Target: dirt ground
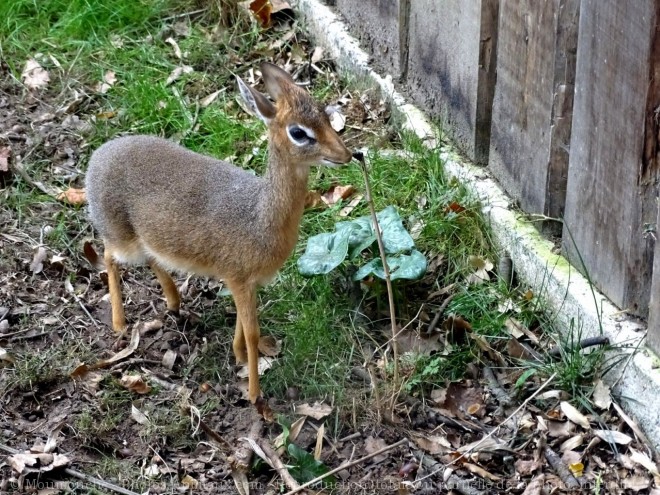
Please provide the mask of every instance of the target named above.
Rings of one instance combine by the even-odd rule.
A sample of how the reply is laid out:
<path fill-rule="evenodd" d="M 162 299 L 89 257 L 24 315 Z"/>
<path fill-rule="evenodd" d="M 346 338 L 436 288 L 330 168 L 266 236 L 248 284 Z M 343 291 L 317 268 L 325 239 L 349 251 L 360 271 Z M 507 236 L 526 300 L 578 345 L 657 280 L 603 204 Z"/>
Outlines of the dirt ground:
<path fill-rule="evenodd" d="M 226 299 L 218 300 L 216 283 L 196 278 L 178 277 L 186 311 L 180 319 L 166 314 L 159 286 L 151 274 L 140 268 L 127 268 L 123 275 L 127 311 L 141 320 L 121 339 L 112 334 L 106 279 L 87 262 L 82 242 L 93 237 L 83 206 L 56 199 L 63 181 L 81 188 L 95 122 L 102 112 L 93 94 L 75 94 L 66 90 L 31 92 L 4 65 L 0 66 L 0 150 L 11 149 L 4 168 L 0 160 L 0 192 L 6 204 L 0 209 L 0 445 L 7 455 L 2 457 L 0 493 L 285 493 L 291 487 L 279 471 L 255 455 L 246 438 L 264 449 L 267 459 L 285 459 L 308 477 L 349 464 L 334 474 L 334 486 L 311 489 L 307 493 L 392 493 L 533 494 L 578 491 L 585 493 L 658 493 L 657 461 L 634 422 L 610 403 L 586 415 L 565 405 L 569 396 L 539 379 L 526 388 L 515 386 L 525 368 L 511 372 L 512 357 L 525 358 L 548 343 L 539 342 L 540 329 L 525 329 L 519 340 L 532 343 L 512 351 L 508 342 L 495 350 L 480 339 L 484 354 L 472 363 L 464 377 L 423 398 L 369 384 L 385 379 L 380 370 L 367 367 L 355 369 L 348 382 L 352 388 L 339 414 L 328 416 L 335 406 L 326 396 L 317 401 L 298 401 L 295 390 L 267 400 L 276 417 L 303 418 L 288 426 L 290 440 L 307 453 L 315 452 L 326 468 L 319 467 L 311 457 L 277 450 L 276 438 L 285 430 L 281 421 L 267 422 L 245 398 L 228 349 L 236 312 Z M 392 135 L 385 106 L 368 123 L 363 105 L 347 110 L 348 121 L 360 120 L 363 126 L 348 136 L 356 148 L 361 142 L 360 133 L 376 134 L 389 143 Z M 408 302 L 413 313 L 433 297 L 423 282 Z M 226 328 L 207 328 L 209 312 L 220 311 Z M 15 452 L 31 452 L 22 462 L 36 462 L 19 474 Z M 463 339 L 453 325 L 443 326 L 443 339 Z M 204 364 L 212 362 L 223 374 L 209 375 Z M 435 307 L 441 306 L 447 295 L 436 293 Z M 329 434 L 328 417 L 339 424 Z M 301 37 L 304 51 L 314 47 Z M 431 321 L 425 321 L 418 328 L 426 331 Z M 532 394 L 539 399 L 524 402 Z"/>

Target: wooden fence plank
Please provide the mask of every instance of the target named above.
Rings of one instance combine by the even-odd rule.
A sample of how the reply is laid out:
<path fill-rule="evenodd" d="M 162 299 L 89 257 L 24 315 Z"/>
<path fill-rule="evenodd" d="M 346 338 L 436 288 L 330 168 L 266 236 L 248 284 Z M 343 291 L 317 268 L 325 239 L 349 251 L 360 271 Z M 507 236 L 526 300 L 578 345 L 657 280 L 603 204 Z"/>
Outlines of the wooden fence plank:
<path fill-rule="evenodd" d="M 400 49 L 399 18 L 400 9 L 405 11 L 408 0 L 367 0 L 337 0 L 336 5 L 344 17 L 353 34 L 357 36 L 363 46 L 373 57 L 373 65 L 378 69 L 392 75 L 396 79 L 400 79 L 402 66 L 401 60 L 402 54 Z M 403 7 L 399 3 L 404 3 Z"/>
<path fill-rule="evenodd" d="M 540 2 L 536 0 L 502 0 L 500 8 L 497 65 L 497 78 L 493 107 L 489 167 L 509 194 L 518 201 L 523 211 L 558 218 L 563 215 L 568 164 L 578 27 L 579 0 L 555 0 Z M 561 233 L 561 223 L 555 222 L 554 233 Z"/>
<path fill-rule="evenodd" d="M 657 109 L 660 103 L 657 72 L 660 64 L 657 30 L 659 2 L 652 0 L 621 1 L 617 0 L 583 0 L 581 4 L 573 119 L 567 190 L 563 248 L 576 267 L 581 267 L 580 255 L 591 279 L 614 303 L 635 314 L 645 315 L 648 311 L 655 239 L 651 231 L 657 219 L 658 135 Z"/>
<path fill-rule="evenodd" d="M 467 2 L 462 0 L 412 0 L 410 6 L 408 75 L 407 85 L 416 102 L 435 117 L 440 117 L 445 123 L 444 129 L 471 159 L 482 164 L 487 163 L 488 141 L 490 134 L 490 118 L 495 70 L 495 49 L 497 41 L 497 16 L 499 0 L 476 0 Z"/>

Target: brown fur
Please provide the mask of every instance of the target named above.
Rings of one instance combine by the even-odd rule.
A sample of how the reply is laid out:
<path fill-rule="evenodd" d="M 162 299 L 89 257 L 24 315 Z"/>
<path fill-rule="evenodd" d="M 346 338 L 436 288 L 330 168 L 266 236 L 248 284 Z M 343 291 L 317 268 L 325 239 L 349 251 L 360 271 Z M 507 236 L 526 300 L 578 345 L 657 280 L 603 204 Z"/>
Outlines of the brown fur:
<path fill-rule="evenodd" d="M 267 88 L 276 101 L 274 106 L 264 96 L 240 82 L 241 91 L 249 107 L 269 124 L 269 160 L 267 173 L 261 178 L 225 162 L 192 152 L 164 139 L 148 136 L 121 137 L 104 144 L 91 157 L 86 182 L 90 216 L 104 242 L 115 331 L 126 329 L 117 262 L 147 263 L 152 267 L 165 293 L 168 309 L 178 311 L 180 303 L 177 289 L 166 270 L 178 270 L 223 279 L 232 291 L 238 314 L 233 348 L 238 362 L 249 362 L 249 398 L 254 402 L 260 395 L 257 370 L 259 330 L 256 312 L 256 289 L 275 275 L 295 246 L 307 188 L 309 166 L 325 159 L 338 164 L 350 162 L 351 154 L 330 125 L 328 117 L 305 91 L 298 87 L 284 71 L 270 64 L 261 64 Z M 317 140 L 302 147 L 292 143 L 285 130 L 293 123 L 314 131 Z"/>

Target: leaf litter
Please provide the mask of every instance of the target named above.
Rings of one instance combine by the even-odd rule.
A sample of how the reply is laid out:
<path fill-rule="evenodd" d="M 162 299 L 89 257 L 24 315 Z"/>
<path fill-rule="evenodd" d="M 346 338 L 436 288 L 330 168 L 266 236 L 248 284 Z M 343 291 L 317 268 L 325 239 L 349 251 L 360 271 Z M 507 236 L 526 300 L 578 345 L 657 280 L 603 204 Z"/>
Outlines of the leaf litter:
<path fill-rule="evenodd" d="M 0 418 L 0 425 L 8 443 L 30 445 L 54 431 L 49 423 L 66 411 L 79 410 L 81 405 L 91 404 L 93 412 L 114 393 L 127 395 L 112 408 L 119 413 L 118 423 L 107 430 L 96 429 L 93 441 L 82 439 L 81 414 L 73 411 L 44 453 L 27 451 L 1 468 L 3 479 L 14 479 L 32 469 L 41 473 L 74 463 L 99 462 L 98 447 L 121 457 L 127 470 L 141 466 L 149 481 L 143 488 L 164 491 L 171 484 L 200 494 L 201 487 L 230 479 L 227 457 L 193 427 L 183 430 L 195 448 L 179 448 L 167 433 L 150 437 L 147 430 L 175 426 L 184 403 L 209 411 L 200 417 L 231 442 L 248 435 L 255 421 L 254 410 L 241 396 L 238 383 L 200 382 L 182 375 L 185 366 L 194 365 L 206 352 L 223 362 L 226 354 L 214 354 L 208 334 L 186 328 L 183 333 L 175 323 L 135 327 L 130 340 L 113 335 L 105 285 L 74 246 L 67 250 L 53 249 L 44 233 L 42 220 L 69 213 L 70 205 L 83 205 L 82 172 L 75 168 L 77 157 L 85 155 L 95 120 L 117 126 L 122 110 L 102 106 L 78 86 L 75 93 L 40 94 L 41 101 L 28 100 L 32 92 L 51 88 L 59 76 L 42 67 L 59 67 L 58 59 L 38 56 L 25 62 L 15 61 L 28 94 L 9 97 L 11 115 L 0 107 L 0 172 L 13 174 L 10 164 L 18 163 L 26 174 L 32 174 L 30 154 L 53 165 L 43 176 L 31 180 L 61 202 L 48 204 L 38 217 L 25 219 L 24 231 L 15 227 L 15 219 L 0 209 L 0 250 L 12 260 L 0 269 L 0 359 L 3 370 L 26 365 L 60 343 L 85 356 L 55 378 L 38 374 L 33 381 L 5 393 L 3 407 L 12 417 Z M 432 391 L 433 401 L 423 402 L 419 396 L 402 393 L 396 404 L 397 426 L 378 421 L 378 400 L 368 410 L 367 421 L 346 424 L 338 437 L 329 436 L 323 421 L 333 422 L 335 415 L 352 416 L 329 399 L 295 406 L 302 419 L 291 426 L 291 438 L 314 457 L 334 467 L 408 437 L 409 444 L 347 469 L 342 479 L 368 486 L 375 478 L 385 487 L 381 493 L 415 493 L 419 487 L 437 493 L 457 478 L 473 484 L 515 479 L 521 493 L 540 493 L 540 485 L 560 490 L 567 485 L 559 471 L 548 464 L 544 445 L 559 453 L 569 472 L 587 486 L 600 476 L 609 493 L 655 491 L 659 485 L 657 464 L 639 427 L 617 406 L 606 383 L 597 383 L 592 401 L 599 410 L 598 428 L 593 418 L 567 406 L 566 397 L 553 393 L 526 406 L 516 418 L 518 431 L 509 427 L 506 414 L 475 366 L 465 376 Z M 378 96 L 344 92 L 334 98 L 345 117 L 334 124 L 339 131 L 353 137 L 364 130 L 377 132 L 390 115 L 386 105 Z M 418 341 L 407 350 L 433 360 L 449 346 L 476 337 L 470 319 L 458 313 L 441 319 L 435 336 L 425 336 L 422 323 L 402 333 Z M 326 72 L 333 69 L 321 50 L 308 43 L 285 52 L 276 61 L 304 79 L 310 61 Z M 158 301 L 159 292 L 147 286 L 128 289 L 127 305 L 133 313 L 153 314 L 148 301 Z M 511 336 L 528 346 L 539 347 L 545 344 L 537 330 L 508 315 Z M 470 280 L 483 285 L 492 279 L 494 267 L 488 259 L 475 259 Z M 517 399 L 519 373 L 515 368 L 495 372 L 503 390 Z M 299 42 L 292 27 L 263 42 L 277 51 Z M 87 82 L 101 94 L 109 92 L 118 82 L 114 71 L 106 70 L 101 81 Z M 205 309 L 203 282 L 190 283 L 196 301 L 188 322 Z M 270 6 L 264 25 L 276 25 L 280 19 L 276 14 L 290 8 L 282 2 L 260 2 Z M 486 357 L 509 364 L 503 348 L 486 343 L 478 359 Z M 227 89 L 213 89 L 200 94 L 200 107 L 207 108 Z M 183 64 L 173 70 L 166 82 L 172 85 L 195 68 Z M 363 198 L 355 193 L 341 199 L 347 217 Z M 190 36 L 191 26 L 187 19 L 171 25 L 176 36 Z M 282 343 L 269 342 L 259 347 L 264 354 L 280 354 Z M 451 201 L 444 214 L 465 216 L 465 206 Z M 186 57 L 175 38 L 168 56 L 181 60 Z M 118 51 L 131 41 L 114 34 L 109 41 Z M 6 94 L 18 95 L 13 81 L 2 80 L 0 86 Z M 71 169 L 70 188 L 62 191 L 61 171 Z M 540 387 L 539 377 L 532 376 L 524 383 L 528 391 Z M 294 404 L 275 403 L 277 413 L 292 413 Z M 245 482 L 260 479 L 265 487 L 270 477 L 251 472 Z M 98 427 L 111 416 L 89 413 Z M 433 471 L 429 466 L 442 471 L 415 486 L 414 482 Z M 387 365 L 371 374 L 377 381 L 385 378 Z M 232 69 L 241 74 L 247 61 L 238 60 Z M 80 342 L 93 342 L 93 353 L 86 352 Z M 515 309 L 508 303 L 501 308 L 508 314 Z M 269 426 L 273 438 L 280 433 L 276 426 Z M 7 387 L 9 373 L 3 373 L 2 385 Z M 432 271 L 436 274 L 444 264 L 440 260 Z M 66 340 L 71 331 L 77 339 Z M 66 376 L 73 371 L 76 382 Z"/>

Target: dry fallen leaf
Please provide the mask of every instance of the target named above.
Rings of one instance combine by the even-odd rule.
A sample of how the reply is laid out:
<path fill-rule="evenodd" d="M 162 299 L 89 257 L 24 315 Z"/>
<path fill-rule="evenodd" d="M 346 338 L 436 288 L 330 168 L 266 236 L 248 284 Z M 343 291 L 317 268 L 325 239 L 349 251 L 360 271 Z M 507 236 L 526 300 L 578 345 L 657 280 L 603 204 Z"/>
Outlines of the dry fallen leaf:
<path fill-rule="evenodd" d="M 528 460 L 520 459 L 515 461 L 514 465 L 516 473 L 517 473 L 521 476 L 526 476 L 531 475 L 534 471 L 538 470 L 541 465 L 540 461 L 532 459 Z"/>
<path fill-rule="evenodd" d="M 364 448 L 367 454 L 372 454 L 388 446 L 388 444 L 381 438 L 377 438 L 370 436 L 365 439 L 365 443 Z M 388 455 L 386 452 L 375 456 L 372 458 L 372 462 L 375 464 L 382 462 L 387 459 Z"/>
<path fill-rule="evenodd" d="M 318 461 L 321 457 L 322 453 L 323 439 L 325 432 L 325 427 L 322 423 L 317 431 L 316 442 L 314 452 L 314 459 Z"/>
<path fill-rule="evenodd" d="M 647 477 L 639 475 L 635 475 L 623 479 L 621 488 L 625 490 L 630 490 L 634 492 L 640 492 L 649 488 L 651 483 Z"/>
<path fill-rule="evenodd" d="M 477 256 L 471 255 L 468 259 L 469 264 L 473 268 L 474 272 L 469 275 L 466 280 L 470 284 L 479 284 L 490 280 L 489 271 L 493 270 L 494 266 L 490 260 L 481 258 Z"/>
<path fill-rule="evenodd" d="M 275 357 L 280 354 L 281 350 L 282 341 L 278 340 L 271 336 L 261 336 L 258 345 L 258 350 L 264 355 L 270 357 Z"/>
<path fill-rule="evenodd" d="M 568 450 L 574 450 L 583 444 L 584 440 L 584 435 L 578 434 L 568 439 L 561 444 L 559 449 L 562 453 Z"/>
<path fill-rule="evenodd" d="M 170 37 L 165 40 L 166 43 L 170 44 L 173 48 L 175 56 L 179 59 L 182 59 L 182 53 L 180 48 L 178 44 L 174 38 Z"/>
<path fill-rule="evenodd" d="M 200 483 L 189 475 L 187 474 L 181 478 L 181 484 L 190 489 L 196 489 L 199 484 Z"/>
<path fill-rule="evenodd" d="M 258 20 L 260 24 L 263 28 L 269 27 L 271 23 L 271 16 L 273 8 L 272 3 L 268 0 L 254 0 L 250 3 L 249 8 Z"/>
<path fill-rule="evenodd" d="M 336 132 L 341 132 L 345 128 L 346 118 L 337 107 L 328 107 L 327 110 L 331 126 Z"/>
<path fill-rule="evenodd" d="M 149 423 L 150 422 L 148 416 L 137 408 L 134 404 L 131 407 L 131 416 L 138 424 L 145 425 Z"/>
<path fill-rule="evenodd" d="M 271 368 L 273 364 L 276 360 L 274 358 L 265 356 L 260 356 L 258 363 L 258 374 L 261 376 L 266 371 Z M 249 376 L 249 372 L 248 367 L 246 362 L 237 372 L 237 376 L 240 378 L 246 378 Z"/>
<path fill-rule="evenodd" d="M 47 258 L 47 251 L 43 246 L 39 246 L 35 251 L 33 257 L 32 263 L 30 265 L 30 271 L 34 274 L 40 273 L 43 269 L 43 263 Z"/>
<path fill-rule="evenodd" d="M 95 117 L 100 120 L 107 120 L 113 118 L 117 115 L 117 111 L 104 111 L 96 114 Z"/>
<path fill-rule="evenodd" d="M 111 357 L 91 365 L 83 363 L 75 368 L 69 375 L 73 378 L 83 378 L 89 371 L 97 369 L 105 368 L 116 362 L 126 358 L 132 354 L 138 347 L 140 339 L 140 333 L 141 325 L 137 324 L 133 328 L 130 342 L 128 346 Z"/>
<path fill-rule="evenodd" d="M 5 147 L 0 147 L 0 172 L 8 172 L 9 168 L 9 158 L 11 154 L 11 148 L 7 146 L 3 146 Z"/>
<path fill-rule="evenodd" d="M 606 430 L 594 429 L 593 432 L 596 436 L 609 443 L 614 443 L 622 445 L 626 445 L 630 444 L 633 440 L 633 438 L 621 432 L 614 430 Z"/>
<path fill-rule="evenodd" d="M 210 94 L 204 98 L 200 101 L 200 106 L 201 108 L 205 108 L 212 104 L 219 95 L 220 94 L 225 91 L 225 88 L 222 89 L 214 92 Z"/>
<path fill-rule="evenodd" d="M 445 212 L 447 213 L 451 212 L 455 213 L 459 213 L 466 210 L 465 209 L 465 208 L 455 201 L 451 203 L 445 208 Z"/>
<path fill-rule="evenodd" d="M 179 66 L 172 70 L 166 81 L 166 85 L 170 85 L 180 78 L 184 74 L 188 74 L 194 72 L 194 68 L 188 65 Z"/>
<path fill-rule="evenodd" d="M 21 76 L 24 84 L 30 89 L 39 89 L 47 86 L 50 80 L 48 72 L 34 59 L 29 59 L 26 64 Z"/>
<path fill-rule="evenodd" d="M 545 474 L 541 474 L 536 477 L 526 486 L 525 490 L 522 495 L 540 495 L 543 493 L 543 489 L 545 484 Z"/>
<path fill-rule="evenodd" d="M 321 195 L 321 199 L 326 205 L 331 206 L 335 205 L 338 201 L 344 200 L 348 198 L 356 191 L 355 187 L 351 185 L 343 186 L 337 185 L 333 185 L 328 191 Z"/>
<path fill-rule="evenodd" d="M 182 20 L 174 23 L 172 26 L 173 31 L 178 35 L 182 37 L 186 37 L 190 36 L 191 32 L 191 27 L 188 20 Z"/>
<path fill-rule="evenodd" d="M 7 457 L 7 461 L 17 473 L 22 474 L 25 472 L 45 472 L 57 468 L 67 466 L 71 461 L 63 455 L 52 453 L 39 453 L 23 452 Z"/>
<path fill-rule="evenodd" d="M 69 187 L 67 190 L 61 193 L 57 196 L 57 200 L 73 205 L 81 205 L 86 203 L 86 193 L 85 189 L 81 189 Z"/>
<path fill-rule="evenodd" d="M 162 365 L 168 369 L 172 370 L 176 361 L 177 356 L 177 352 L 173 350 L 169 349 L 164 353 L 162 360 Z"/>
<path fill-rule="evenodd" d="M 580 413 L 576 408 L 566 401 L 562 401 L 560 404 L 561 411 L 563 412 L 570 421 L 586 429 L 590 429 L 590 423 L 587 417 Z"/>
<path fill-rule="evenodd" d="M 314 50 L 311 57 L 311 61 L 314 65 L 315 64 L 319 62 L 323 59 L 324 55 L 324 51 L 322 47 L 321 46 L 317 46 Z"/>
<path fill-rule="evenodd" d="M 544 423 L 547 428 L 549 437 L 560 438 L 568 437 L 573 434 L 574 429 L 574 425 L 569 421 L 561 421 L 549 420 Z M 542 419 L 539 415 L 538 420 Z"/>
<path fill-rule="evenodd" d="M 610 389 L 602 380 L 598 380 L 594 388 L 592 399 L 593 403 L 599 408 L 603 410 L 608 410 L 610 407 L 612 402 L 611 400 Z"/>
<path fill-rule="evenodd" d="M 489 472 L 480 466 L 478 465 L 466 462 L 461 465 L 461 467 L 465 468 L 472 473 L 482 478 L 487 479 L 494 482 L 500 481 L 502 478 Z"/>
<path fill-rule="evenodd" d="M 274 14 L 284 10 L 291 10 L 291 7 L 289 3 L 285 0 L 271 0 L 272 9 L 272 13 Z"/>
<path fill-rule="evenodd" d="M 313 419 L 320 420 L 329 415 L 332 411 L 332 406 L 319 402 L 315 402 L 312 406 L 306 403 L 299 405 L 295 408 L 295 413 L 301 415 L 312 417 Z"/>
<path fill-rule="evenodd" d="M 303 427 L 307 419 L 307 416 L 300 416 L 291 426 L 289 431 L 288 440 L 291 442 L 295 442 Z M 273 442 L 273 445 L 280 455 L 286 450 L 285 432 L 284 431 L 277 436 Z"/>
<path fill-rule="evenodd" d="M 432 455 L 444 454 L 452 450 L 452 446 L 448 439 L 444 436 L 437 435 L 427 436 L 413 432 L 411 432 L 415 443 L 423 450 L 429 454 Z"/>
<path fill-rule="evenodd" d="M 146 394 L 151 391 L 151 387 L 145 382 L 143 377 L 139 375 L 123 375 L 120 380 L 120 384 L 125 388 L 132 392 L 139 394 Z"/>
<path fill-rule="evenodd" d="M 658 480 L 660 476 L 657 465 L 655 463 L 646 453 L 642 452 L 630 447 L 631 454 L 630 457 L 633 462 L 642 466 L 649 471 L 649 473 L 653 475 L 656 480 L 656 484 L 658 484 Z"/>
<path fill-rule="evenodd" d="M 410 328 L 401 332 L 396 339 L 400 354 L 411 353 L 418 355 L 428 355 L 442 349 L 443 347 L 438 334 L 429 336 L 425 333 L 421 333 L 415 329 Z"/>
<path fill-rule="evenodd" d="M 363 194 L 359 194 L 353 198 L 349 203 L 348 205 L 344 207 L 340 210 L 339 215 L 341 217 L 346 217 L 351 213 L 364 197 L 364 195 Z"/>
<path fill-rule="evenodd" d="M 104 74 L 103 81 L 97 84 L 94 89 L 98 92 L 102 94 L 107 93 L 110 88 L 116 83 L 117 79 L 116 75 L 113 71 L 109 70 Z"/>
<path fill-rule="evenodd" d="M 16 360 L 13 355 L 12 355 L 6 351 L 6 349 L 0 347 L 0 364 L 5 363 L 11 364 L 15 363 Z"/>

